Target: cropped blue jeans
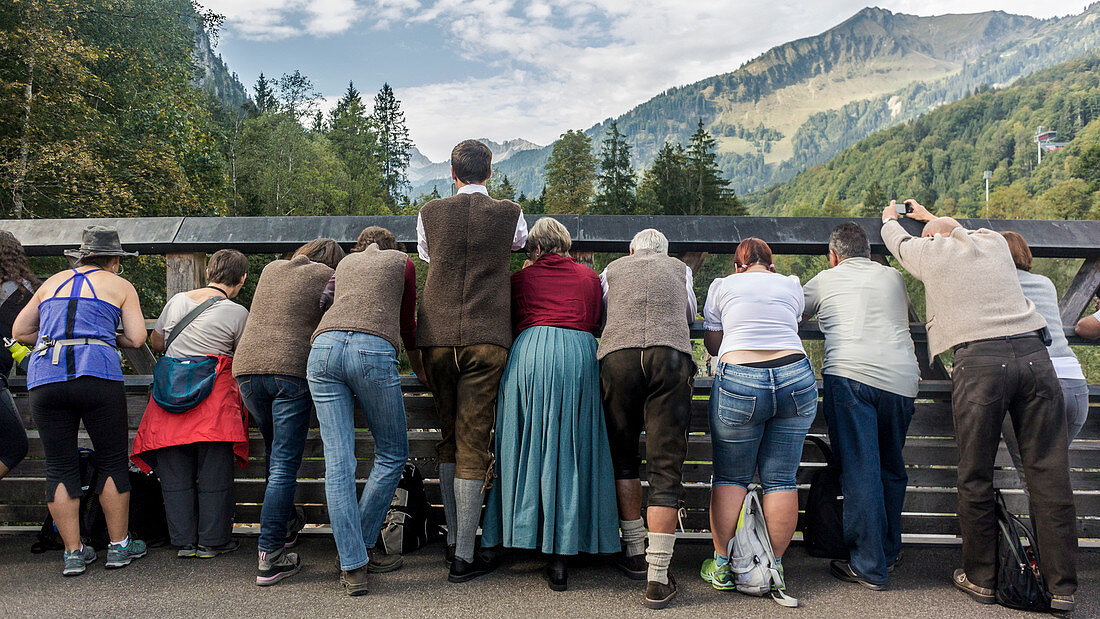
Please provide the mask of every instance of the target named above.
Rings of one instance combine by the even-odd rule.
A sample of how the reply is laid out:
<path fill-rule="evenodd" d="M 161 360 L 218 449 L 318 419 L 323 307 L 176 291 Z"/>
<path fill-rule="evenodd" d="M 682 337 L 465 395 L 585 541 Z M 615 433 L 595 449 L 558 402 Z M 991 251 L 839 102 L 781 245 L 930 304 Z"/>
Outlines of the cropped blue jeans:
<path fill-rule="evenodd" d="M 709 404 L 709 414 L 712 439 L 714 485 L 734 485 L 747 488 L 757 472 L 764 493 L 797 490 L 796 475 L 806 434 L 816 416 L 817 406 L 816 380 L 810 362 L 804 358 L 791 364 L 775 368 L 756 368 L 720 362 L 715 376 Z"/>
<path fill-rule="evenodd" d="M 329 516 L 339 555 L 341 569 L 349 572 L 368 563 L 368 550 L 374 547 L 409 455 L 406 418 L 398 370 L 397 355 L 393 345 L 383 338 L 364 333 L 345 331 L 328 331 L 320 334 L 315 338 L 307 365 L 307 374 L 318 418 L 324 449 L 326 472 L 325 485 Z M 372 470 L 357 501 L 354 407 L 357 400 L 362 409 L 375 444 Z"/>

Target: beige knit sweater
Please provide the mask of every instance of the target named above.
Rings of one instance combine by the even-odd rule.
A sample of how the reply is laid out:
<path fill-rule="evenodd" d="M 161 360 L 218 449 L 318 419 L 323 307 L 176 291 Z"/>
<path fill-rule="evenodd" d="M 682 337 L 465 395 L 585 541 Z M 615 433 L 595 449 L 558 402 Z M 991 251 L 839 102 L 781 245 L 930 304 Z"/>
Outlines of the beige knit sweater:
<path fill-rule="evenodd" d="M 999 233 L 984 228 L 972 231 L 957 227 L 948 237 L 913 237 L 896 220 L 883 224 L 881 235 L 888 249 L 908 272 L 925 284 L 928 341 L 931 354 L 937 355 L 961 343 L 989 338 L 1016 335 L 1043 328 L 1047 324 L 1031 301 L 1024 296 L 1007 243 Z"/>

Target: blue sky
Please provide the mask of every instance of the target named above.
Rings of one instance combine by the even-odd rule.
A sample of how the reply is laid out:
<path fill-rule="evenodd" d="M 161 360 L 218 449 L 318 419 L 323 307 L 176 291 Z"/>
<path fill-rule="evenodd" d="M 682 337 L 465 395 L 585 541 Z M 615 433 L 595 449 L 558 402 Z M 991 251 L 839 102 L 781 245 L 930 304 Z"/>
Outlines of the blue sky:
<path fill-rule="evenodd" d="M 445 160 L 453 143 L 468 137 L 487 137 L 499 141 L 519 137 L 545 145 L 569 128 L 583 129 L 610 116 L 617 116 L 667 88 L 736 69 L 742 63 L 776 45 L 825 31 L 866 6 L 870 0 L 527 0 L 200 0 L 204 6 L 226 16 L 216 49 L 249 89 L 261 71 L 272 77 L 297 69 L 310 78 L 329 107 L 352 80 L 367 99 L 388 81 L 402 102 L 414 143 L 433 160 Z M 893 11 L 925 15 L 999 10 L 1048 18 L 1082 11 L 1085 0 L 885 0 L 877 4 Z"/>

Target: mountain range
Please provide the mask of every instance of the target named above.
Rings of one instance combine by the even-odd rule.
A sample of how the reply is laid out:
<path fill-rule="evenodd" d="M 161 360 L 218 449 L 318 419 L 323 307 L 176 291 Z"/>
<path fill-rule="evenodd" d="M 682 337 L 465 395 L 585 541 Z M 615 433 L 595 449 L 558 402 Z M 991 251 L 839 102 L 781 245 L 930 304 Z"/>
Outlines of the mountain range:
<path fill-rule="evenodd" d="M 733 71 L 663 92 L 615 119 L 632 148 L 634 166 L 640 173 L 666 141 L 686 143 L 700 119 L 718 141 L 718 162 L 739 195 L 756 191 L 788 180 L 803 169 L 824 162 L 873 132 L 910 120 L 985 86 L 1004 86 L 1038 70 L 1077 57 L 1100 45 L 1100 2 L 1073 16 L 1043 20 L 996 11 L 975 14 L 922 17 L 869 7 L 822 34 L 777 46 Z M 508 176 L 517 189 L 536 196 L 543 185 L 543 168 L 553 146 L 518 153 L 494 169 Z M 597 145 L 602 139 L 611 118 L 585 130 Z M 422 181 L 410 192 L 430 191 L 433 183 Z"/>
<path fill-rule="evenodd" d="M 435 181 L 443 181 L 445 185 L 450 183 L 450 159 L 440 162 L 433 162 L 414 146 L 411 152 L 410 163 L 407 173 L 409 181 L 414 185 L 428 183 Z M 544 147 L 521 138 L 509 140 L 502 143 L 495 142 L 486 138 L 478 138 L 477 141 L 487 145 L 492 152 L 494 164 L 498 164 L 523 151 L 538 150 Z"/>

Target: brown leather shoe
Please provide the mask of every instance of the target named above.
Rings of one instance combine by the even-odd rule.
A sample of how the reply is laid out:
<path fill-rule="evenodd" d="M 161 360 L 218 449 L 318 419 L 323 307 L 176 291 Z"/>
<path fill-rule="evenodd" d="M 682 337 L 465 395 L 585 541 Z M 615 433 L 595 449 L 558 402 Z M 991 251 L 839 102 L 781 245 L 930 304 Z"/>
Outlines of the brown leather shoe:
<path fill-rule="evenodd" d="M 369 571 L 368 564 L 354 570 L 341 572 L 340 581 L 349 596 L 359 596 L 368 594 L 367 584 L 368 572 Z"/>
<path fill-rule="evenodd" d="M 848 561 L 836 560 L 832 560 L 830 566 L 830 572 L 836 578 L 842 581 L 860 584 L 866 588 L 876 591 L 882 591 L 887 588 L 885 584 L 878 584 L 870 582 L 855 572 Z"/>
<path fill-rule="evenodd" d="M 367 565 L 369 573 L 382 573 L 391 572 L 401 568 L 403 564 L 403 556 L 397 553 L 391 554 L 387 554 L 379 548 L 370 548 L 368 552 L 369 561 Z"/>
<path fill-rule="evenodd" d="M 670 601 L 676 596 L 677 592 L 676 582 L 672 575 L 667 574 L 668 584 L 661 583 L 656 581 L 648 581 L 647 586 L 645 604 L 647 608 L 658 610 L 667 607 Z"/>
<path fill-rule="evenodd" d="M 985 604 L 995 604 L 996 601 L 993 589 L 978 586 L 969 581 L 963 568 L 955 569 L 952 579 L 954 586 L 968 594 L 971 598 L 980 603 Z"/>

